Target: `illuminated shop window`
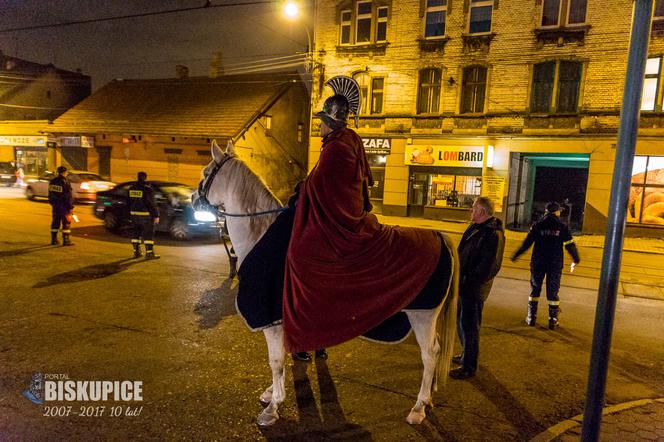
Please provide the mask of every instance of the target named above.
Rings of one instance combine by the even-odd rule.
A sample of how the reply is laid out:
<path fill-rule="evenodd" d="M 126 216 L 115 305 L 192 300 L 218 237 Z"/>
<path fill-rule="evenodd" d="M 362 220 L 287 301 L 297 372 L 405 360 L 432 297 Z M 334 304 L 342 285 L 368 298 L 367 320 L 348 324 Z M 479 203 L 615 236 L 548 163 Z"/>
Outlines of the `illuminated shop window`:
<path fill-rule="evenodd" d="M 428 199 L 427 205 L 441 207 L 456 207 L 471 208 L 475 198 L 480 196 L 481 188 L 481 177 L 477 176 L 447 175 L 431 175 Z"/>
<path fill-rule="evenodd" d="M 664 226 L 664 156 L 635 156 L 632 175 L 627 217 L 627 222 Z"/>
<path fill-rule="evenodd" d="M 655 57 L 653 58 L 648 58 L 646 65 L 641 105 L 641 110 L 651 111 L 656 109 L 657 97 L 659 89 L 659 81 L 661 69 L 661 57 Z"/>

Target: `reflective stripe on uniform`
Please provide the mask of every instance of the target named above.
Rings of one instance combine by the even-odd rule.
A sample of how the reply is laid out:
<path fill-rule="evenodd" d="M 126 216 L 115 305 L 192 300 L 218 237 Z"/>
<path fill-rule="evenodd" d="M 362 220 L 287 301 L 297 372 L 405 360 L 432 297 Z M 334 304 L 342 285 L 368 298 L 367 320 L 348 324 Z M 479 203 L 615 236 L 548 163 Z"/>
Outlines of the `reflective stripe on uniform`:
<path fill-rule="evenodd" d="M 146 240 L 145 239 L 144 244 L 153 245 L 154 245 L 154 241 L 152 240 Z"/>
<path fill-rule="evenodd" d="M 130 190 L 129 193 L 130 198 L 142 198 L 143 194 L 143 191 L 139 190 Z"/>
<path fill-rule="evenodd" d="M 560 302 L 561 301 L 548 301 L 548 305 L 553 306 L 559 306 Z"/>
<path fill-rule="evenodd" d="M 130 215 L 141 216 L 150 216 L 150 214 L 149 212 L 137 211 L 130 211 Z"/>
<path fill-rule="evenodd" d="M 565 241 L 563 244 L 564 246 L 574 243 L 574 240 L 572 239 L 568 241 Z"/>
<path fill-rule="evenodd" d="M 52 234 L 53 232 L 57 233 L 59 230 L 60 229 L 51 229 Z"/>
<path fill-rule="evenodd" d="M 131 243 L 136 243 L 140 244 L 140 239 L 131 239 Z"/>
<path fill-rule="evenodd" d="M 71 230 L 62 230 L 62 232 L 67 234 L 71 233 Z"/>
<path fill-rule="evenodd" d="M 52 184 L 48 186 L 48 190 L 54 192 L 63 192 L 63 190 L 62 186 L 54 185 Z"/>
<path fill-rule="evenodd" d="M 529 302 L 538 302 L 540 298 L 538 297 L 529 297 Z"/>

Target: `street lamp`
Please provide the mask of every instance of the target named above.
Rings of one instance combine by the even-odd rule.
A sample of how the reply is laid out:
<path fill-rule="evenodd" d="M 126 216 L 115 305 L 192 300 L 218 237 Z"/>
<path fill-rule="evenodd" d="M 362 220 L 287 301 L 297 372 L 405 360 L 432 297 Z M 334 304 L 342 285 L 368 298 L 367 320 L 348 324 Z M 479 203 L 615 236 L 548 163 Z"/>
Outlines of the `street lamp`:
<path fill-rule="evenodd" d="M 307 39 L 307 50 L 306 55 L 307 61 L 306 68 L 307 72 L 311 72 L 313 63 L 313 49 L 311 35 L 309 31 L 308 27 L 306 23 L 302 21 L 301 23 L 306 31 Z M 284 5 L 284 13 L 286 17 L 292 20 L 297 19 L 300 15 L 300 8 L 299 4 L 293 1 L 287 1 Z"/>

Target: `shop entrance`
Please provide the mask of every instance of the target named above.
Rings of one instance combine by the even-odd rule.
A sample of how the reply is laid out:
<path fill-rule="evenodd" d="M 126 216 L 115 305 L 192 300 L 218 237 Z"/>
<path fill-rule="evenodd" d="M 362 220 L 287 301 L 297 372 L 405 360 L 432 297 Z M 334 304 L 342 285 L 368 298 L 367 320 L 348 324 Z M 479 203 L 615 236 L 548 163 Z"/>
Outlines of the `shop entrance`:
<path fill-rule="evenodd" d="M 427 197 L 429 189 L 429 175 L 424 173 L 413 173 L 410 178 L 408 200 L 408 216 L 415 217 L 421 217 L 424 213 L 424 208 L 427 203 Z"/>
<path fill-rule="evenodd" d="M 46 147 L 15 147 L 15 152 L 17 168 L 22 168 L 23 172 L 26 177 L 37 177 L 44 173 L 47 169 L 48 161 L 48 152 Z"/>
<path fill-rule="evenodd" d="M 69 168 L 77 170 L 87 170 L 87 152 L 86 148 L 78 147 L 62 147 L 61 151 L 63 162 L 64 164 L 69 166 Z"/>
<path fill-rule="evenodd" d="M 561 219 L 569 225 L 572 230 L 578 231 L 582 230 L 585 205 L 589 163 L 589 154 L 554 154 L 512 153 L 510 159 L 510 178 L 505 222 L 507 227 L 517 230 L 526 230 L 544 214 L 546 204 L 551 201 L 555 201 L 561 204 L 563 208 Z"/>

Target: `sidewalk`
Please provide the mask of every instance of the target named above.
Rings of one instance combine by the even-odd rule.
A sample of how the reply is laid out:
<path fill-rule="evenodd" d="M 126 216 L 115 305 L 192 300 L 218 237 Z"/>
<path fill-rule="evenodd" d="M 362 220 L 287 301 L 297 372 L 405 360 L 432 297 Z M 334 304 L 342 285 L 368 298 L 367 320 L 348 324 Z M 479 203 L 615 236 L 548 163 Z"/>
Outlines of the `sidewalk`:
<path fill-rule="evenodd" d="M 604 441 L 624 441 L 637 440 L 650 441 L 664 440 L 664 398 L 658 399 L 647 399 L 629 402 L 605 408 L 600 429 L 600 439 Z M 583 415 L 578 415 L 549 428 L 532 439 L 531 442 L 547 442 L 551 441 L 570 442 L 579 440 L 582 430 Z"/>
<path fill-rule="evenodd" d="M 664 300 L 664 239 L 656 238 L 636 238 L 628 237 L 624 241 L 619 290 L 619 295 Z M 598 290 L 602 260 L 604 239 L 604 235 L 579 235 L 574 237 L 581 256 L 581 263 L 572 274 L 566 266 L 564 270 L 563 286 L 594 290 Z M 505 258 L 499 277 L 522 280 L 530 280 L 529 263 L 531 250 L 514 263 L 508 260 L 526 236 L 526 232 L 506 230 Z M 439 230 L 449 233 L 458 241 L 460 236 L 467 227 L 467 223 L 462 222 L 442 221 L 418 218 L 377 215 L 380 222 L 386 224 L 425 228 Z"/>

